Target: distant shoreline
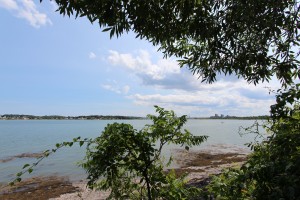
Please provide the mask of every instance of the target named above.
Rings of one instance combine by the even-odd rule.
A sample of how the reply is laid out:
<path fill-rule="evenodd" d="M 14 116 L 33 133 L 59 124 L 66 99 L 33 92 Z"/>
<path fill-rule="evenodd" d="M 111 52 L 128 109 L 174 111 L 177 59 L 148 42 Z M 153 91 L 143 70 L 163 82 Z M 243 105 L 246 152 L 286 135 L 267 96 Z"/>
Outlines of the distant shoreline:
<path fill-rule="evenodd" d="M 78 116 L 61 116 L 57 115 L 43 116 L 25 115 L 13 114 L 6 114 L 4 115 L 0 115 L 0 120 L 132 120 L 145 119 L 147 118 L 132 116 L 109 116 L 98 115 Z"/>
<path fill-rule="evenodd" d="M 106 115 L 108 116 L 102 115 L 98 115 L 78 116 L 61 116 L 57 115 L 41 116 L 28 115 L 10 114 L 6 114 L 4 115 L 0 115 L 0 120 L 144 120 L 149 119 L 145 117 L 127 116 L 121 116 L 115 115 L 117 116 Z M 261 120 L 265 120 L 269 119 L 269 116 L 264 115 L 266 116 L 254 116 L 238 117 L 234 116 L 218 117 L 213 116 L 211 117 L 188 117 L 188 119 L 203 120 L 211 119 L 214 120 Z"/>

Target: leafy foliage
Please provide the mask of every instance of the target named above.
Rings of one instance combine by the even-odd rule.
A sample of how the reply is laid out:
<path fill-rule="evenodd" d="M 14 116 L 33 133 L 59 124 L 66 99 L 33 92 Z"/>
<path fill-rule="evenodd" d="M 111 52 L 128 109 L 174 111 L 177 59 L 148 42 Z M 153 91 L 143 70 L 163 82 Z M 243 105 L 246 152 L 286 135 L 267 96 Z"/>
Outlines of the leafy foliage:
<path fill-rule="evenodd" d="M 161 156 L 162 149 L 165 144 L 170 143 L 181 145 L 187 149 L 194 145 L 198 145 L 207 139 L 207 136 L 194 136 L 186 130 L 181 131 L 186 120 L 186 116 L 177 117 L 173 111 L 167 111 L 160 107 L 156 106 L 156 110 L 159 116 L 147 115 L 154 123 L 150 125 L 146 125 L 142 130 L 136 130 L 129 124 L 123 124 L 116 123 L 107 125 L 107 126 L 101 135 L 88 143 L 86 159 L 81 165 L 88 174 L 88 185 L 92 188 L 104 190 L 111 189 L 111 193 L 110 198 L 123 199 L 155 199 L 159 197 L 167 199 L 185 199 L 195 192 L 195 188 L 185 188 L 184 179 L 176 179 L 174 173 L 166 174 Z"/>
<path fill-rule="evenodd" d="M 291 110 L 292 114 L 288 114 L 283 118 L 272 121 L 268 130 L 272 134 L 268 139 L 261 143 L 256 143 L 252 144 L 253 152 L 241 169 L 230 169 L 221 174 L 220 176 L 214 177 L 212 183 L 208 187 L 209 195 L 205 194 L 208 196 L 213 195 L 221 199 L 298 199 L 300 195 L 300 172 L 299 168 L 300 164 L 300 108 L 297 103 Z"/>
<path fill-rule="evenodd" d="M 293 109 L 293 105 L 298 104 L 299 106 L 300 94 L 300 83 L 296 83 L 298 84 L 292 84 L 288 87 L 279 89 L 275 92 L 276 94 L 276 104 L 275 104 L 271 106 L 271 117 L 276 120 L 278 120 L 281 118 L 290 118 L 295 110 Z"/>
<path fill-rule="evenodd" d="M 300 78 L 299 63 L 299 7 L 299 1 L 295 0 L 276 1 L 238 0 L 152 0 L 145 1 L 135 0 L 92 0 L 88 1 L 80 0 L 55 0 L 58 5 L 58 12 L 64 15 L 73 15 L 88 18 L 91 23 L 98 22 L 103 31 L 110 31 L 110 37 L 116 35 L 117 37 L 128 31 L 134 31 L 137 37 L 146 39 L 159 47 L 165 56 L 175 56 L 180 58 L 180 66 L 187 66 L 193 73 L 201 76 L 203 80 L 210 83 L 216 80 L 217 73 L 234 74 L 256 84 L 260 81 L 269 81 L 274 74 L 284 84 L 291 84 L 296 77 Z"/>

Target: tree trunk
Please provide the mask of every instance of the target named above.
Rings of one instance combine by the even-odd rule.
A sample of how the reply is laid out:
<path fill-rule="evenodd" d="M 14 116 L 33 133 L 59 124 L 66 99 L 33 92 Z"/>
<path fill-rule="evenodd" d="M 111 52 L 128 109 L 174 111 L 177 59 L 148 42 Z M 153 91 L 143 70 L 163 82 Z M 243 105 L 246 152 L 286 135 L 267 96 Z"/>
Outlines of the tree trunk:
<path fill-rule="evenodd" d="M 146 182 L 147 186 L 148 200 L 152 200 L 151 193 L 150 185 L 150 181 L 146 171 L 144 171 L 144 174 L 143 172 Z"/>

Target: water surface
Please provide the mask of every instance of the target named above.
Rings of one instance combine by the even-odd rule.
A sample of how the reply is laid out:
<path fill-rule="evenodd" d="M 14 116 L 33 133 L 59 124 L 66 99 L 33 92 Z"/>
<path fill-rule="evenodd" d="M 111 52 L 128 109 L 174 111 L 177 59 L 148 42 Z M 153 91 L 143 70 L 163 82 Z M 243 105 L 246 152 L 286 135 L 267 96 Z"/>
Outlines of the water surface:
<path fill-rule="evenodd" d="M 100 135 L 105 126 L 109 123 L 117 122 L 122 123 L 131 123 L 136 129 L 140 129 L 146 124 L 152 123 L 148 120 L 0 120 L 0 160 L 10 158 L 23 153 L 38 153 L 48 149 L 54 148 L 56 143 L 67 141 L 72 141 L 73 138 L 80 136 L 83 138 L 94 138 Z M 212 147 L 216 147 L 221 150 L 225 150 L 237 148 L 245 148 L 244 144 L 253 140 L 254 135 L 248 135 L 241 137 L 238 132 L 240 126 L 246 127 L 250 126 L 255 122 L 251 120 L 194 120 L 190 119 L 184 127 L 196 135 L 209 135 L 208 141 L 204 143 L 199 147 L 194 148 L 195 150 L 203 148 L 208 149 Z M 60 150 L 43 161 L 34 171 L 31 176 L 45 175 L 60 175 L 69 176 L 71 180 L 78 180 L 82 179 L 86 176 L 83 170 L 77 166 L 78 161 L 83 160 L 85 151 L 84 147 L 74 146 L 70 148 L 65 148 Z M 32 163 L 37 160 L 34 158 L 16 158 L 6 162 L 0 162 L 0 182 L 7 182 L 14 178 L 15 174 L 20 171 L 23 165 L 27 163 Z M 164 150 L 164 155 L 168 156 L 172 150 L 179 148 L 178 146 L 170 145 Z"/>

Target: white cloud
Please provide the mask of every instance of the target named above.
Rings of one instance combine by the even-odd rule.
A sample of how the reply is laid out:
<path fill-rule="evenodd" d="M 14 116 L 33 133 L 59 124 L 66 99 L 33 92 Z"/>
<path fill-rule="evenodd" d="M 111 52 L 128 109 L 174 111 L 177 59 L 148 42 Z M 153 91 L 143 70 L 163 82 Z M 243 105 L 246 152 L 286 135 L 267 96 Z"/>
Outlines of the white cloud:
<path fill-rule="evenodd" d="M 102 88 L 106 90 L 108 90 L 119 94 L 122 92 L 118 89 L 120 88 L 117 88 L 111 85 L 107 84 L 105 84 L 101 85 Z"/>
<path fill-rule="evenodd" d="M 0 7 L 2 7 L 7 10 L 11 11 L 16 17 L 24 19 L 29 22 L 30 25 L 36 28 L 40 28 L 42 26 L 49 25 L 47 24 L 52 25 L 51 21 L 45 13 L 41 13 L 37 8 L 36 5 L 33 0 L 22 0 L 18 1 L 12 0 L 0 0 Z"/>
<path fill-rule="evenodd" d="M 8 10 L 14 10 L 18 9 L 18 7 L 17 3 L 13 0 L 0 0 L 0 7 L 1 7 Z"/>
<path fill-rule="evenodd" d="M 145 94 L 138 93 L 128 96 L 128 98 L 132 99 L 135 104 L 150 107 L 154 105 L 159 105 L 166 108 L 174 110 L 181 114 L 186 114 L 194 116 L 210 116 L 216 113 L 228 115 L 243 116 L 268 114 L 270 106 L 276 102 L 273 94 L 269 95 L 268 90 L 263 85 L 259 86 L 249 85 L 243 80 L 233 82 L 221 81 L 211 84 L 203 84 L 200 86 L 198 91 L 169 90 L 163 93 Z"/>
<path fill-rule="evenodd" d="M 150 86 L 160 89 L 176 90 L 187 91 L 191 92 L 202 91 L 208 89 L 211 91 L 218 90 L 222 90 L 233 87 L 237 89 L 243 87 L 245 92 L 252 88 L 249 84 L 234 77 L 228 77 L 220 76 L 218 81 L 212 84 L 207 84 L 201 82 L 197 75 L 193 75 L 189 70 L 184 68 L 180 68 L 176 60 L 168 59 L 159 59 L 155 62 L 152 61 L 149 53 L 144 50 L 140 50 L 137 54 L 125 53 L 119 53 L 118 51 L 114 51 L 110 50 L 107 59 L 112 65 L 124 68 L 132 75 L 136 76 L 141 80 L 143 85 Z M 258 87 L 253 87 L 255 91 Z"/>
<path fill-rule="evenodd" d="M 131 94 L 126 97 L 132 99 L 135 104 L 150 108 L 154 105 L 159 105 L 168 109 L 172 109 L 179 113 L 188 114 L 195 116 L 210 116 L 216 113 L 228 115 L 244 116 L 255 115 L 263 115 L 269 113 L 270 105 L 274 104 L 275 99 L 273 94 L 269 95 L 269 90 L 265 87 L 270 87 L 276 90 L 280 84 L 276 81 L 257 85 L 249 84 L 244 80 L 233 77 L 227 77 L 220 75 L 219 80 L 212 84 L 202 83 L 195 74 L 194 77 L 191 72 L 186 69 L 180 69 L 175 60 L 158 59 L 156 62 L 152 62 L 150 54 L 146 51 L 140 51 L 136 54 L 127 53 L 123 54 L 116 51 L 110 51 L 107 59 L 110 64 L 124 68 L 132 75 L 137 77 L 142 81 L 143 85 L 151 86 L 158 90 L 147 90 L 146 94 L 142 91 L 135 91 L 133 87 Z"/>
<path fill-rule="evenodd" d="M 116 65 L 118 65 L 126 68 L 137 75 L 141 77 L 146 77 L 152 80 L 160 80 L 165 79 L 167 75 L 174 74 L 178 74 L 180 73 L 180 69 L 176 61 L 172 60 L 159 59 L 156 64 L 151 61 L 150 55 L 147 51 L 143 50 L 139 51 L 138 55 L 134 56 L 131 54 L 122 54 L 116 51 L 109 51 L 110 55 L 108 56 L 108 60 L 111 64 Z"/>
<path fill-rule="evenodd" d="M 95 53 L 91 52 L 89 54 L 89 58 L 92 59 L 96 58 L 97 57 Z"/>
<path fill-rule="evenodd" d="M 113 83 L 107 84 L 102 84 L 101 86 L 103 89 L 111 91 L 118 94 L 127 94 L 129 92 L 130 88 L 131 87 L 127 85 L 121 86 L 120 87 L 117 81 L 110 81 Z"/>
<path fill-rule="evenodd" d="M 166 95 L 158 94 L 144 95 L 140 94 L 130 95 L 129 98 L 133 99 L 135 104 L 149 107 L 155 105 L 159 105 L 163 107 L 172 109 L 182 114 L 194 114 L 194 116 L 210 116 L 216 113 L 240 116 L 251 115 L 257 115 L 268 114 L 269 106 L 275 102 L 272 98 L 263 100 L 251 99 L 234 92 L 230 94 L 223 92 L 216 92 L 212 93 L 208 91 L 203 92 L 189 93 L 184 93 L 164 94 Z"/>
<path fill-rule="evenodd" d="M 135 54 L 125 53 L 119 53 L 118 51 L 114 51 L 110 50 L 107 59 L 109 63 L 115 66 L 121 67 L 126 69 L 130 73 L 137 77 L 141 80 L 143 85 L 150 86 L 160 89 L 175 89 L 189 91 L 194 91 L 199 90 L 199 86 L 202 82 L 196 78 L 198 77 L 192 75 L 188 70 L 180 68 L 176 60 L 170 59 L 159 59 L 154 62 L 151 59 L 151 57 L 148 51 L 142 50 Z"/>

